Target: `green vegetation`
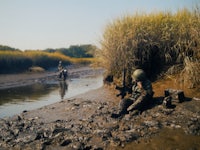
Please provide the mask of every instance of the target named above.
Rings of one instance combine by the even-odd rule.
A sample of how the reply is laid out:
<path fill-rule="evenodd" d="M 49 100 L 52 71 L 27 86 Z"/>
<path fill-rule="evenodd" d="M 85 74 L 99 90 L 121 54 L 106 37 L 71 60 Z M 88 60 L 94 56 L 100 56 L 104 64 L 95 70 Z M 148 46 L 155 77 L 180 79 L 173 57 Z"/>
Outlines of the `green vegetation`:
<path fill-rule="evenodd" d="M 0 50 L 2 50 L 7 51 L 5 50 L 14 51 L 19 51 L 19 50 L 8 46 L 2 45 L 0 45 Z"/>
<path fill-rule="evenodd" d="M 108 74 L 113 75 L 116 79 L 120 79 L 123 68 L 128 69 L 127 78 L 129 78 L 135 68 L 143 68 L 149 77 L 152 79 L 161 74 L 169 71 L 173 74 L 177 73 L 181 73 L 182 81 L 188 81 L 197 86 L 200 82 L 200 10 L 197 8 L 192 11 L 186 9 L 178 11 L 177 13 L 163 12 L 148 14 L 136 14 L 132 16 L 126 16 L 115 20 L 106 26 L 106 27 L 101 44 L 102 47 L 98 55 L 101 62 L 103 66 L 108 70 Z"/>
<path fill-rule="evenodd" d="M 67 56 L 64 49 L 60 50 L 49 51 L 47 50 L 30 50 L 22 51 L 6 46 L 0 46 L 0 73 L 13 73 L 26 71 L 31 67 L 36 66 L 41 67 L 45 69 L 54 68 L 52 67 L 57 67 L 59 61 L 61 60 L 66 67 L 66 65 L 75 64 L 88 64 L 93 62 L 94 60 L 93 55 L 89 55 L 88 51 L 91 51 L 91 47 L 90 46 L 86 47 L 84 45 L 84 50 L 78 58 Z M 78 54 L 76 54 L 76 50 L 74 50 L 74 55 L 78 56 Z M 88 58 L 81 57 L 83 56 L 87 57 Z M 92 49 L 93 52 L 95 50 L 93 49 Z"/>
<path fill-rule="evenodd" d="M 61 53 L 67 56 L 78 58 L 90 58 L 94 56 L 94 53 L 97 48 L 96 46 L 90 45 L 72 45 L 74 46 L 70 46 L 69 48 L 51 49 L 47 49 L 44 51 L 51 52 L 56 52 L 56 51 Z"/>

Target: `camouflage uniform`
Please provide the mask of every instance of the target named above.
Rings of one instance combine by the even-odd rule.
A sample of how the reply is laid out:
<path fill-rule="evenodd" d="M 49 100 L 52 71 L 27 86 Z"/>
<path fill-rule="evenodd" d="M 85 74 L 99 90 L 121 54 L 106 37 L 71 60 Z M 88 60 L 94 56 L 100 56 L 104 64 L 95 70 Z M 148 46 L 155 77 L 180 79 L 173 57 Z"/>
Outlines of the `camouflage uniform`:
<path fill-rule="evenodd" d="M 58 71 L 61 72 L 63 68 L 62 66 L 62 62 L 60 60 L 58 66 Z"/>
<path fill-rule="evenodd" d="M 58 69 L 59 73 L 58 77 L 61 78 L 62 78 L 62 69 L 63 71 L 62 61 L 59 61 Z"/>
<path fill-rule="evenodd" d="M 137 69 L 133 72 L 132 76 L 132 80 L 133 78 L 134 83 L 132 87 L 132 93 L 130 97 L 122 100 L 120 103 L 120 111 L 118 114 L 112 113 L 111 116 L 113 118 L 117 118 L 124 115 L 125 114 L 130 112 L 132 114 L 136 114 L 140 111 L 143 111 L 149 103 L 150 103 L 153 96 L 152 84 L 151 83 L 146 77 L 145 72 L 141 69 Z"/>
<path fill-rule="evenodd" d="M 145 106 L 147 106 L 150 102 L 152 98 L 153 94 L 151 82 L 150 81 L 146 79 L 147 80 L 141 81 L 142 83 L 142 89 L 140 89 L 137 85 L 137 83 L 132 86 L 132 94 L 129 98 L 125 99 L 122 99 L 121 103 L 120 104 L 120 113 L 118 114 L 125 114 L 129 112 L 127 111 L 137 110 L 141 110 L 145 108 Z"/>

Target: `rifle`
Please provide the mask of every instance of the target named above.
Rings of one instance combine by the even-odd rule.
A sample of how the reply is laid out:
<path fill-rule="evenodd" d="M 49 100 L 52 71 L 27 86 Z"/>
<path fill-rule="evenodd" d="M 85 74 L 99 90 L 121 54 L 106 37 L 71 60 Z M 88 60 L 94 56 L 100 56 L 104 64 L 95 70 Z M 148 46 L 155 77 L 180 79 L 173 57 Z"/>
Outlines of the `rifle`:
<path fill-rule="evenodd" d="M 116 89 L 120 91 L 120 93 L 116 95 L 118 96 L 116 97 L 121 96 L 122 100 L 126 95 L 126 91 L 127 93 L 128 89 L 126 85 L 126 69 L 125 68 L 123 69 L 122 78 L 123 78 L 122 83 L 122 87 L 118 86 L 116 86 Z"/>

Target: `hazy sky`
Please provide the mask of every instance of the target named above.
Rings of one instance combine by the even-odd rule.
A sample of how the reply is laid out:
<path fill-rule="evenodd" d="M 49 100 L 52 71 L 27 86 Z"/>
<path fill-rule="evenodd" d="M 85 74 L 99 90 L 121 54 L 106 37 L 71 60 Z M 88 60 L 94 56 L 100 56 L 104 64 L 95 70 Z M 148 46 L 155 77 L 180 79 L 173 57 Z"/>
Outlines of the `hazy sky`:
<path fill-rule="evenodd" d="M 89 44 L 94 44 L 98 46 L 98 44 L 104 31 L 105 26 L 114 19 L 129 14 L 133 14 L 136 12 L 145 12 L 147 13 L 165 10 L 173 12 L 184 7 L 191 8 L 200 3 L 200 0 L 0 0 L 0 45 L 6 45 L 23 50 L 28 49 L 39 49 L 54 48 L 69 47 L 70 45 Z"/>

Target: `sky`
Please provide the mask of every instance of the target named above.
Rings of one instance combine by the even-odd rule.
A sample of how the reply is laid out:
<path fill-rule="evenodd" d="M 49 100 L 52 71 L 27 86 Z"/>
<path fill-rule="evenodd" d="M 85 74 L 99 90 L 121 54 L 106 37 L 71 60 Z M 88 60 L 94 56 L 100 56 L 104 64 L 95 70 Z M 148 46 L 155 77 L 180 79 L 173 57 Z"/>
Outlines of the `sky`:
<path fill-rule="evenodd" d="M 0 45 L 5 45 L 22 50 L 41 50 L 49 48 L 67 48 L 72 45 L 92 44 L 98 46 L 104 32 L 105 26 L 115 19 L 127 15 L 133 15 L 137 12 L 143 12 L 147 13 L 163 11 L 170 11 L 175 12 L 183 8 L 192 9 L 196 5 L 200 3 L 200 0 L 0 0 Z"/>

